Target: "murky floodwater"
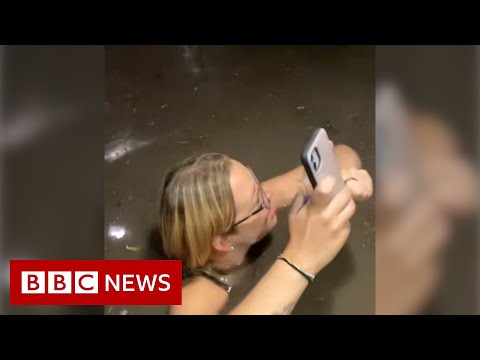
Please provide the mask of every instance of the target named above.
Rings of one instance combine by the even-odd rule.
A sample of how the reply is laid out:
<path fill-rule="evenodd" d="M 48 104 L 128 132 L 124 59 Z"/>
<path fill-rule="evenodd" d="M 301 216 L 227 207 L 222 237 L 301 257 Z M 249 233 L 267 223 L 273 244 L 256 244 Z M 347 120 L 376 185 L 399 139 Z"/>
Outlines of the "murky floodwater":
<path fill-rule="evenodd" d="M 374 125 L 374 48 L 349 46 L 328 47 L 250 46 L 116 46 L 107 48 L 105 145 L 105 259 L 136 259 L 156 256 L 149 248 L 150 234 L 157 210 L 158 190 L 165 170 L 176 162 L 193 153 L 212 151 L 224 153 L 252 167 L 262 181 L 298 166 L 300 152 L 315 127 L 326 127 L 334 143 L 346 143 L 358 151 L 366 168 L 374 179 Z M 331 264 L 318 275 L 316 280 L 303 295 L 293 314 L 374 314 L 375 255 L 374 240 L 375 226 L 374 197 L 365 203 L 360 204 L 352 223 L 352 231 L 348 244 Z M 228 309 L 234 306 L 266 271 L 287 242 L 286 211 L 280 211 L 278 226 L 259 249 L 257 259 L 241 274 L 243 281 L 233 291 Z M 106 307 L 105 314 L 166 314 L 166 307 L 136 306 L 132 307 Z"/>

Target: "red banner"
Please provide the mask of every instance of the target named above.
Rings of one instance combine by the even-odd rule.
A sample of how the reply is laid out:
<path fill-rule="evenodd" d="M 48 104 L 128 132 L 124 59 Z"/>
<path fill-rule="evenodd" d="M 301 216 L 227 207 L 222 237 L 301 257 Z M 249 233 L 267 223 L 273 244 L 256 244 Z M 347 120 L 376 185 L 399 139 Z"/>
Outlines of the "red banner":
<path fill-rule="evenodd" d="M 182 264 L 180 260 L 10 260 L 10 304 L 15 305 L 180 305 L 182 290 Z"/>

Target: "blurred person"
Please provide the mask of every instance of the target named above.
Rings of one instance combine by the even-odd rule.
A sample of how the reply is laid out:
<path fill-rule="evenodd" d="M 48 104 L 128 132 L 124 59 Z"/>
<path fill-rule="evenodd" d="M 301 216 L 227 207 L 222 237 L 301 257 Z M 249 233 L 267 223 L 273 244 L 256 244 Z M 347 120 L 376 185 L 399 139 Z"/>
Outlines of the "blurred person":
<path fill-rule="evenodd" d="M 228 278 L 229 274 L 244 263 L 250 247 L 266 236 L 277 224 L 276 210 L 289 205 L 289 241 L 282 254 L 284 261 L 277 260 L 256 286 L 229 314 L 290 314 L 305 289 L 314 276 L 332 261 L 345 244 L 350 232 L 350 220 L 356 209 L 355 202 L 367 199 L 373 194 L 372 178 L 363 168 L 356 152 L 348 146 L 339 145 L 334 148 L 346 186 L 334 197 L 329 196 L 335 184 L 333 179 L 326 179 L 313 190 L 302 166 L 261 183 L 249 167 L 223 154 L 210 153 L 188 158 L 178 164 L 167 173 L 162 188 L 159 231 L 162 241 L 163 250 L 169 258 L 181 259 L 190 274 L 184 285 L 181 305 L 170 307 L 170 314 L 220 314 L 228 301 L 231 288 Z M 305 196 L 311 196 L 311 200 L 306 203 Z"/>
<path fill-rule="evenodd" d="M 425 187 L 431 191 L 435 202 L 445 213 L 454 217 L 469 215 L 478 206 L 478 195 L 477 190 L 478 170 L 462 148 L 459 137 L 452 128 L 448 126 L 446 121 L 438 115 L 430 113 L 417 113 L 412 115 L 412 133 L 417 149 L 417 158 Z"/>
<path fill-rule="evenodd" d="M 383 190 L 377 199 L 376 266 L 376 314 L 417 314 L 422 312 L 432 299 L 441 281 L 445 266 L 445 252 L 451 239 L 451 230 L 456 220 L 473 212 L 478 207 L 477 178 L 476 169 L 463 151 L 458 137 L 440 116 L 430 113 L 418 112 L 408 109 L 405 113 L 406 118 L 405 127 L 409 142 L 413 163 L 382 174 L 381 183 Z M 385 150 L 380 148 L 379 155 Z M 394 151 L 402 152 L 401 148 Z"/>

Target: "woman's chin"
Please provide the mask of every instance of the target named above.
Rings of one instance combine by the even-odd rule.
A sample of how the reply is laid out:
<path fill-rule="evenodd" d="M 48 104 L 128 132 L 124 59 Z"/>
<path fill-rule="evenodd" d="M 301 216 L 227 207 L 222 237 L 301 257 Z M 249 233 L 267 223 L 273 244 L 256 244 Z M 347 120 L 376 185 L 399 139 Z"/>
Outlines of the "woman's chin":
<path fill-rule="evenodd" d="M 261 235 L 260 239 L 264 238 L 267 234 L 271 232 L 277 224 L 277 220 L 278 221 L 276 213 L 275 212 L 272 216 L 268 217 L 263 231 Z"/>
<path fill-rule="evenodd" d="M 275 212 L 271 218 L 269 220 L 269 228 L 268 232 L 270 232 L 276 225 L 278 220 L 276 212 Z"/>

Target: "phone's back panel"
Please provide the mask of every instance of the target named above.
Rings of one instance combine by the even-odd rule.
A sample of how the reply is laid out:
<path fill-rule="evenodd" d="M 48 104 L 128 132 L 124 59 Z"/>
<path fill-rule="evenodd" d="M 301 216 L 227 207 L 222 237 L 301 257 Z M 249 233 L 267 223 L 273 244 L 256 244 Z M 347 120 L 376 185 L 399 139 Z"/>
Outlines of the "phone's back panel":
<path fill-rule="evenodd" d="M 315 130 L 310 141 L 305 147 L 302 157 L 302 162 L 306 168 L 307 173 L 313 185 L 316 186 L 324 179 L 331 177 L 336 178 L 336 184 L 332 193 L 332 197 L 343 188 L 344 184 L 336 160 L 335 154 L 332 147 L 327 133 L 325 129 L 321 128 Z"/>

